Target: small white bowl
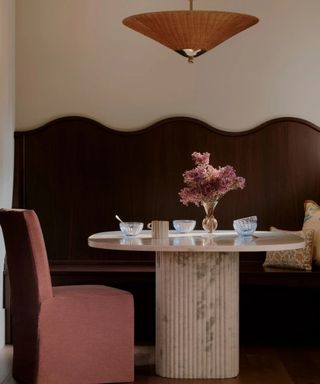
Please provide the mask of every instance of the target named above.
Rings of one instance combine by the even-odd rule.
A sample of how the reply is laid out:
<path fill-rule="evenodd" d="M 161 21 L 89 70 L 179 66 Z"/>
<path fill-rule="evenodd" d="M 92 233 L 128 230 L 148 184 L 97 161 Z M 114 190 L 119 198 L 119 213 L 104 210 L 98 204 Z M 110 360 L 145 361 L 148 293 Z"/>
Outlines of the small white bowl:
<path fill-rule="evenodd" d="M 119 227 L 120 225 L 120 229 L 125 236 L 135 236 L 141 233 L 142 230 L 144 225 L 142 222 L 120 222 Z"/>
<path fill-rule="evenodd" d="M 182 233 L 187 233 L 193 231 L 196 225 L 196 221 L 194 220 L 173 220 L 173 225 L 176 231 Z"/>
<path fill-rule="evenodd" d="M 239 236 L 250 236 L 253 234 L 257 227 L 257 217 L 255 216 L 251 216 L 249 217 L 238 219 L 233 221 L 233 226 L 235 230 Z"/>

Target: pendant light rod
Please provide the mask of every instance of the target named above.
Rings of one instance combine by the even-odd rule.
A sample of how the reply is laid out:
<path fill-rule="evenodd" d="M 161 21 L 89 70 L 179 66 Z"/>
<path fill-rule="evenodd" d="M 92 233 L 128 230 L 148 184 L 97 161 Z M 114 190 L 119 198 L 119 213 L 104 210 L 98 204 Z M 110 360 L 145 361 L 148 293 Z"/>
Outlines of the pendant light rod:
<path fill-rule="evenodd" d="M 193 9 L 193 0 L 189 0 L 190 6 L 190 11 L 194 10 Z"/>

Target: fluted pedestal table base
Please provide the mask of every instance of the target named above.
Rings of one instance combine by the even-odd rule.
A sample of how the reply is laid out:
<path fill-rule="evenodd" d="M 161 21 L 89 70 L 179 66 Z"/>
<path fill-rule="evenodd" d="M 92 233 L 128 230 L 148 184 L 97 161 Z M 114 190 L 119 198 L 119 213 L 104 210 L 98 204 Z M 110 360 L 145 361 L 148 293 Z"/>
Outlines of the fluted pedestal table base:
<path fill-rule="evenodd" d="M 156 371 L 158 375 L 170 378 L 209 378 L 229 378 L 237 376 L 239 372 L 239 254 L 235 252 L 157 252 L 156 271 Z"/>

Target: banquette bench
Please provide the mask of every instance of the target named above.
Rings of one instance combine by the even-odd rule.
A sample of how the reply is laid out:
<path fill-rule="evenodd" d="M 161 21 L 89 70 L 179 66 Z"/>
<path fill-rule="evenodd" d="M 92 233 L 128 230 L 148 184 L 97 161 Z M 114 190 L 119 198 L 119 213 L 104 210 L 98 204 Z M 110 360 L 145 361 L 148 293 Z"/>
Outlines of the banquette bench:
<path fill-rule="evenodd" d="M 301 229 L 304 215 L 303 203 L 307 198 L 319 202 L 320 180 L 320 129 L 312 123 L 296 118 L 281 118 L 269 121 L 256 128 L 244 132 L 232 133 L 218 130 L 201 121 L 185 117 L 175 117 L 163 120 L 149 127 L 130 132 L 112 130 L 88 118 L 71 116 L 58 119 L 34 130 L 15 132 L 14 206 L 33 209 L 37 212 L 43 229 L 49 258 L 53 284 L 103 283 L 131 290 L 135 297 L 136 325 L 136 339 L 138 343 L 153 343 L 154 336 L 154 253 L 125 253 L 88 248 L 87 239 L 91 233 L 118 229 L 118 224 L 114 217 L 116 213 L 127 220 L 138 220 L 147 223 L 153 219 L 194 218 L 199 229 L 204 215 L 203 209 L 193 206 L 185 207 L 179 201 L 178 192 L 182 186 L 182 172 L 193 167 L 191 152 L 210 152 L 213 166 L 232 164 L 239 175 L 246 178 L 246 189 L 229 192 L 217 205 L 216 214 L 220 229 L 232 229 L 232 219 L 253 215 L 258 215 L 258 229 L 267 231 L 271 225 L 290 230 Z M 288 270 L 265 270 L 262 266 L 265 254 L 241 254 L 240 279 L 240 331 L 242 340 L 293 341 L 320 341 L 316 328 L 319 318 L 320 271 L 315 267 L 312 272 Z M 9 313 L 8 283 L 6 278 L 7 296 L 6 305 Z M 10 328 L 6 335 L 10 339 Z"/>

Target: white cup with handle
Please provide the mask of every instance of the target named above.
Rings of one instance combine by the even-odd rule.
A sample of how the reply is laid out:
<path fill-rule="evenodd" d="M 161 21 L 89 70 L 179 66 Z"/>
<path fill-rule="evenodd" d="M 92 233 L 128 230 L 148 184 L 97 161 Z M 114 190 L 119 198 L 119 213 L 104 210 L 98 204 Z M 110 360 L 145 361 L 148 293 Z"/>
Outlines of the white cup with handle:
<path fill-rule="evenodd" d="M 152 222 L 148 223 L 147 227 L 152 230 L 152 238 L 157 239 L 168 239 L 169 235 L 169 221 L 165 221 L 153 220 Z"/>

